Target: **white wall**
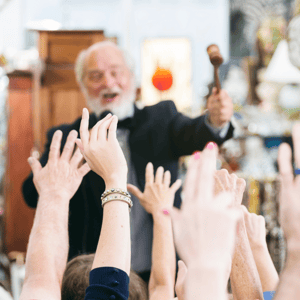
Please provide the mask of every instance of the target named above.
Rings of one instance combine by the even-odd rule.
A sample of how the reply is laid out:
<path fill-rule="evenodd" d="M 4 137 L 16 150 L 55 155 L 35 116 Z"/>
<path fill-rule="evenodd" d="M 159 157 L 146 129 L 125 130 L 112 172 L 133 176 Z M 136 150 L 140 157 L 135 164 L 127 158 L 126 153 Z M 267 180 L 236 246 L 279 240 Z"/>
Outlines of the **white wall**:
<path fill-rule="evenodd" d="M 217 43 L 226 59 L 229 53 L 229 0 L 108 0 L 13 0 L 0 15 L 0 49 L 10 46 L 20 49 L 25 46 L 23 31 L 24 26 L 28 21 L 49 18 L 61 22 L 67 29 L 104 29 L 106 34 L 118 37 L 120 45 L 127 48 L 126 37 L 130 31 L 129 45 L 136 62 L 136 75 L 140 77 L 141 46 L 145 38 L 172 37 L 185 37 L 190 38 L 192 45 L 194 102 L 198 101 L 200 89 L 212 79 L 212 69 L 206 53 L 206 47 L 211 43 Z M 123 12 L 130 11 L 129 23 L 126 23 L 126 17 Z M 132 9 L 127 9 L 123 4 L 132 2 Z"/>
<path fill-rule="evenodd" d="M 8 3 L 0 13 L 0 51 L 11 48 L 17 49 L 21 49 L 23 47 L 22 24 L 22 17 L 21 13 L 22 5 L 22 0 L 13 0 Z"/>

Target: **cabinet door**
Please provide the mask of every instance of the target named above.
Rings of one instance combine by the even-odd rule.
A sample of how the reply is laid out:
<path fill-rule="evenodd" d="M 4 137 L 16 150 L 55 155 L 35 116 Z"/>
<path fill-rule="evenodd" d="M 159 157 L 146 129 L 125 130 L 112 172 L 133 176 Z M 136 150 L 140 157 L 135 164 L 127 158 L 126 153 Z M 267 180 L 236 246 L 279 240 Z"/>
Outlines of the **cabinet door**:
<path fill-rule="evenodd" d="M 8 252 L 13 251 L 17 251 L 26 252 L 26 249 L 31 228 L 33 223 L 34 214 L 35 210 L 30 208 L 26 205 L 22 195 L 21 189 L 23 182 L 30 172 L 30 168 L 27 159 L 33 146 L 32 111 L 32 98 L 30 90 L 23 89 L 19 87 L 13 89 L 10 84 L 8 103 L 9 114 L 8 121 L 7 161 L 5 179 L 5 204 L 5 243 Z M 22 83 L 22 77 L 17 80 Z"/>

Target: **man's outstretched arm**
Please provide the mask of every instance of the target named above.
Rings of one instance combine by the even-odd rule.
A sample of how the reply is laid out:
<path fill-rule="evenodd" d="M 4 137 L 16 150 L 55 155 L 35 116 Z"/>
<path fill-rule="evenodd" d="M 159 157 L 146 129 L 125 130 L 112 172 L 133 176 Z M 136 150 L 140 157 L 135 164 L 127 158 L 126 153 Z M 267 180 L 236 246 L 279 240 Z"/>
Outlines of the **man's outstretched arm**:
<path fill-rule="evenodd" d="M 232 137 L 234 128 L 230 122 L 233 114 L 233 107 L 232 100 L 225 90 L 221 90 L 218 94 L 214 88 L 213 91 L 207 101 L 207 113 L 196 118 L 192 119 L 180 113 L 175 114 L 170 125 L 170 133 L 172 144 L 172 153 L 179 157 L 185 155 L 191 155 L 194 151 L 203 149 L 208 142 L 213 141 L 220 146 L 225 141 Z M 171 108 L 173 112 L 175 108 Z"/>

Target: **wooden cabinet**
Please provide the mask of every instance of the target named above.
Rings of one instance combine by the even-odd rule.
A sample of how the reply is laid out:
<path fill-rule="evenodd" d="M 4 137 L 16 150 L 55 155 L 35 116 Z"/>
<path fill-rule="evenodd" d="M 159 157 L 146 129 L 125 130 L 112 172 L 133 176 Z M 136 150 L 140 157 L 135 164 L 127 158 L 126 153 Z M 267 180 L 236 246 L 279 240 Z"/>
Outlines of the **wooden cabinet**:
<path fill-rule="evenodd" d="M 27 161 L 33 146 L 32 113 L 32 74 L 28 72 L 14 72 L 9 75 L 9 95 L 7 103 L 8 111 L 8 128 L 7 155 L 6 170 L 4 187 L 5 201 L 5 244 L 7 252 L 14 251 L 18 251 L 25 252 L 27 246 L 29 234 L 33 223 L 34 209 L 30 209 L 24 202 L 21 188 L 23 182 L 30 172 L 30 167 Z"/>

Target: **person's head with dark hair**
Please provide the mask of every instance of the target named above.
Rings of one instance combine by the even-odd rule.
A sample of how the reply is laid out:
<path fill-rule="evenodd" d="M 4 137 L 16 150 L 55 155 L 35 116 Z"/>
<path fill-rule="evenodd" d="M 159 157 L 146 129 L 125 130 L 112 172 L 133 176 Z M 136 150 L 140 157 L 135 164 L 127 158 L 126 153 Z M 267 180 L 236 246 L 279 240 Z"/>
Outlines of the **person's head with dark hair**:
<path fill-rule="evenodd" d="M 89 285 L 89 274 L 91 270 L 94 259 L 94 254 L 90 254 L 86 255 L 80 255 L 74 258 L 70 261 L 68 263 L 65 270 L 62 283 L 61 296 L 61 300 L 84 300 L 86 290 Z M 128 300 L 148 300 L 148 291 L 146 283 L 142 279 L 138 274 L 131 270 L 130 273 L 129 296 Z"/>

